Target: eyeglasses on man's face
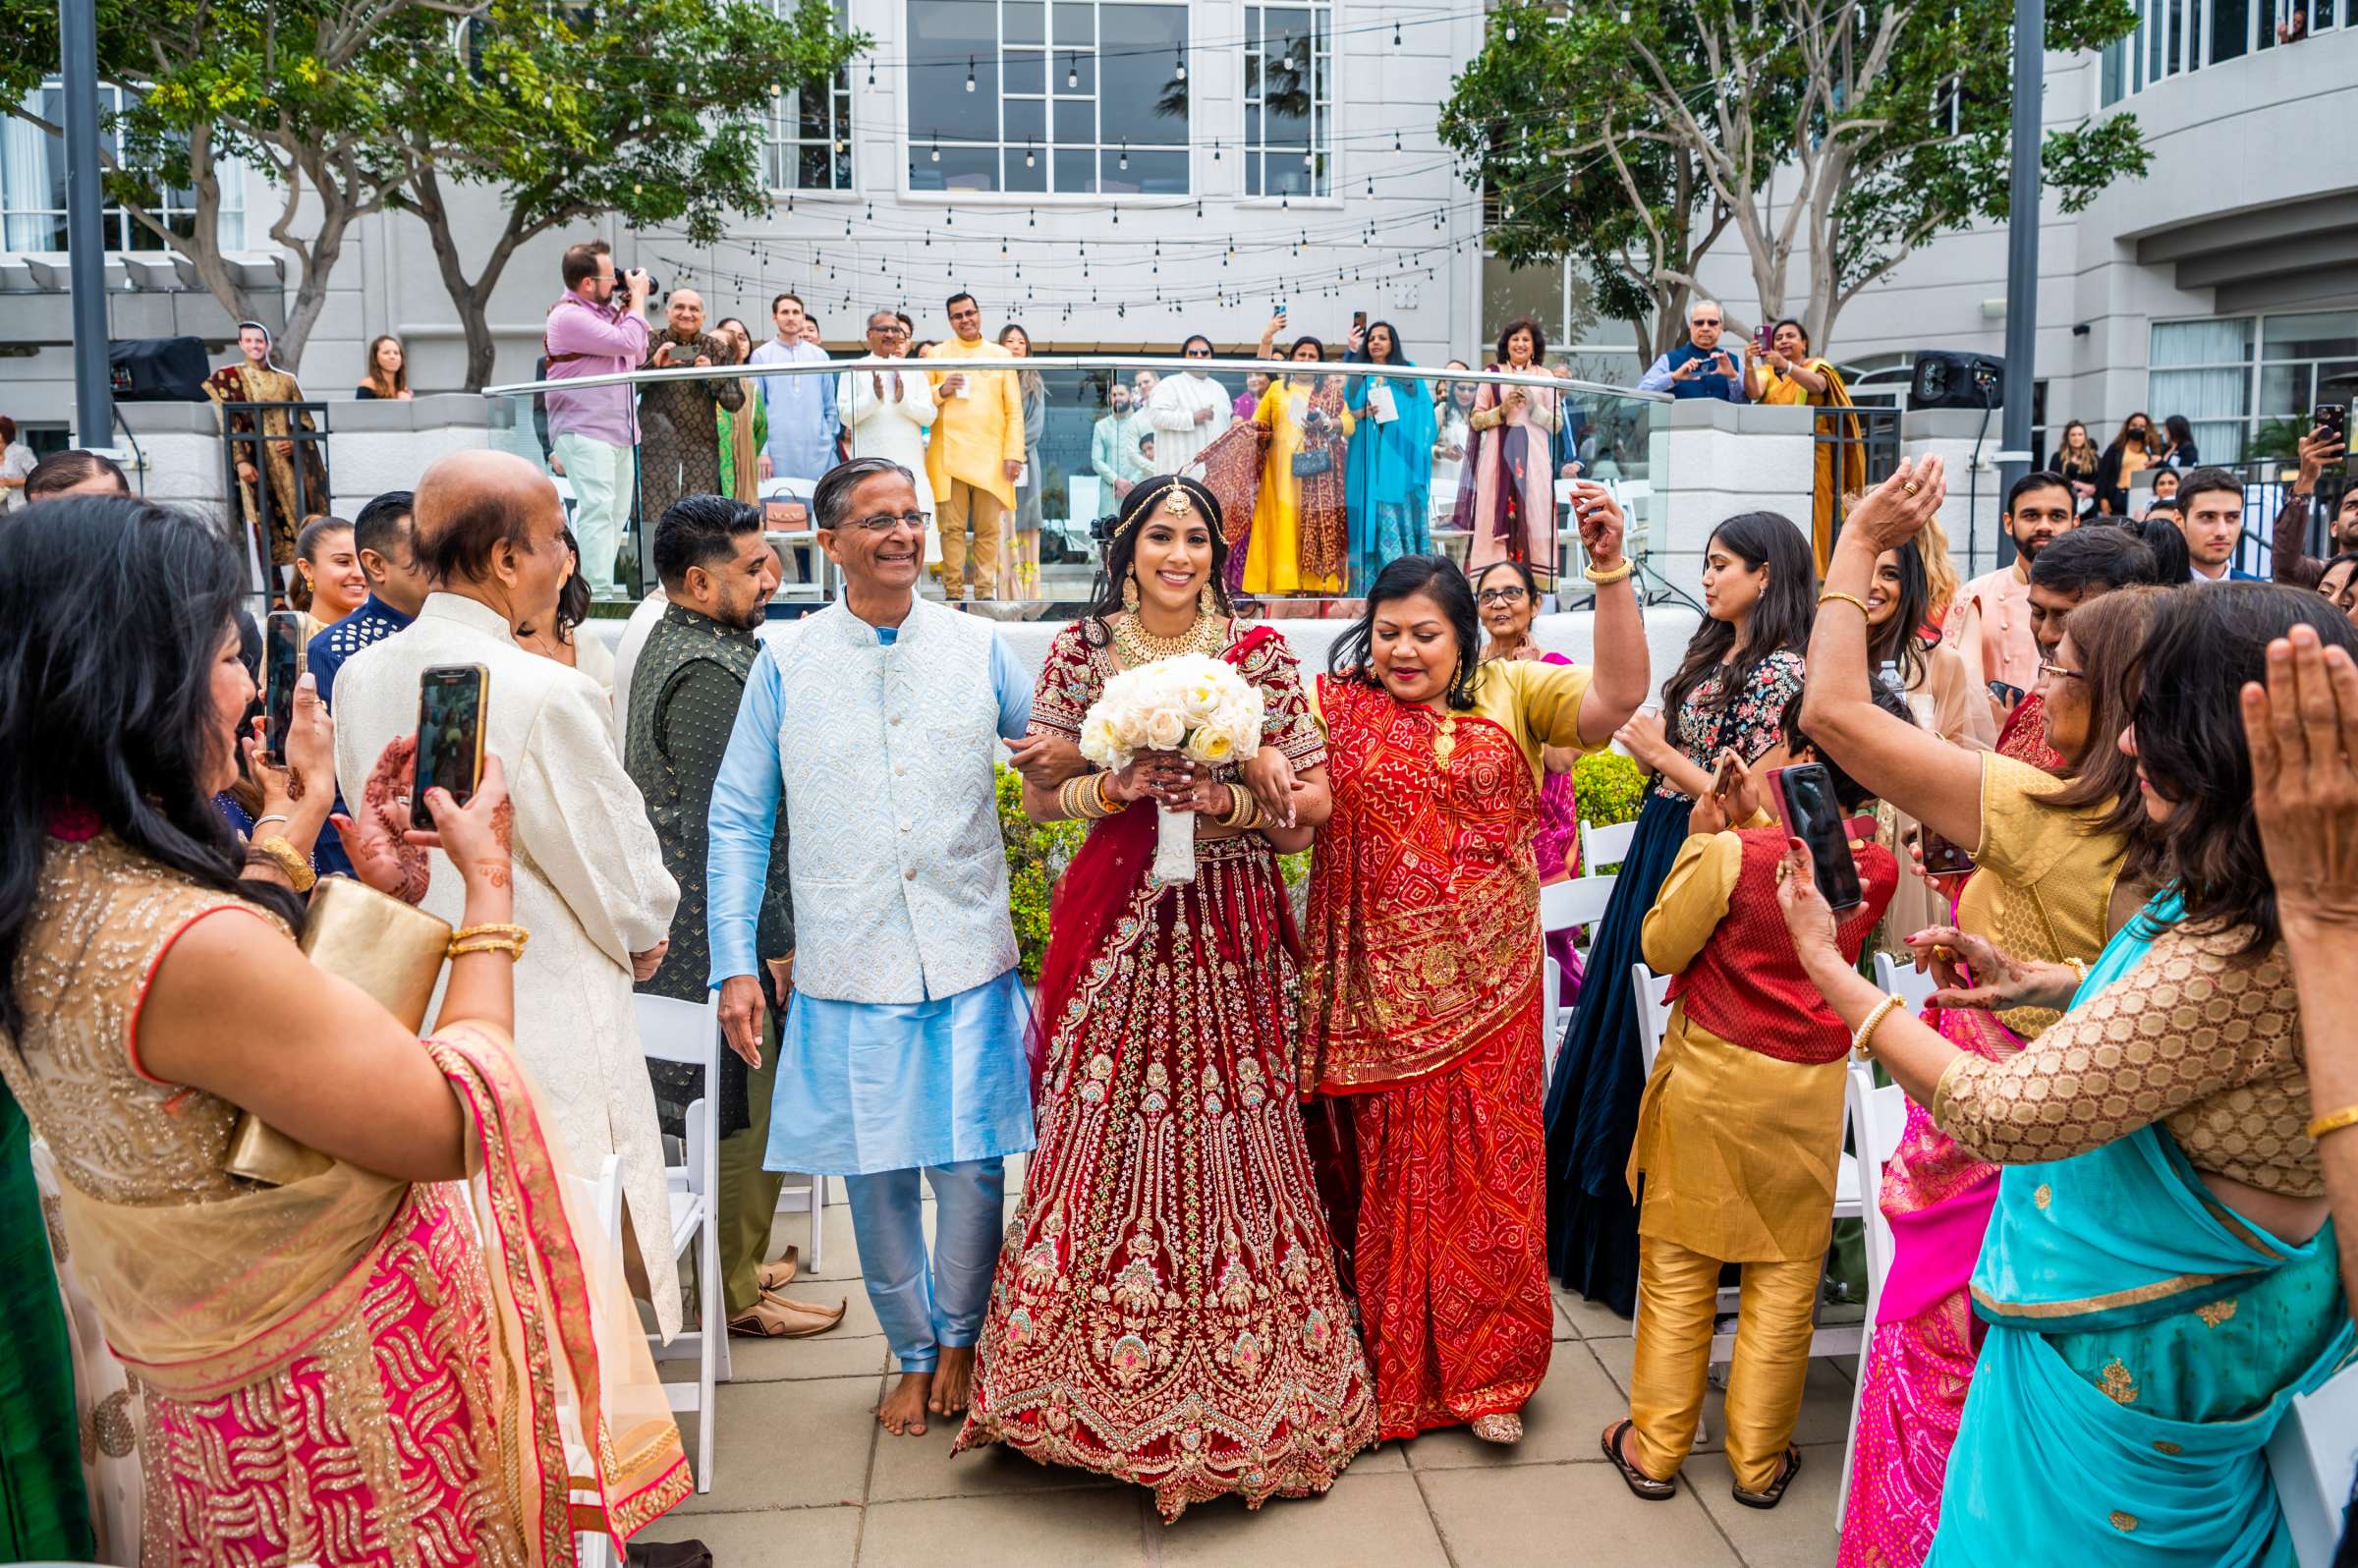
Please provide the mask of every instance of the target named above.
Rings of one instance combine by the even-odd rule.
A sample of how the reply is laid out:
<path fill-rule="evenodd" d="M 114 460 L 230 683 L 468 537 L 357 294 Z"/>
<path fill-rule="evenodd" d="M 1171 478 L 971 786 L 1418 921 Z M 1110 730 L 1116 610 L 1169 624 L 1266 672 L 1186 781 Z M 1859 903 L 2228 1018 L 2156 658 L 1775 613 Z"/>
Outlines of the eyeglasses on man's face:
<path fill-rule="evenodd" d="M 1526 598 L 1525 589 L 1519 586 L 1510 586 L 1482 590 L 1477 596 L 1480 605 L 1518 603 Z"/>
<path fill-rule="evenodd" d="M 852 521 L 842 526 L 845 532 L 861 532 L 872 536 L 880 536 L 888 533 L 896 528 L 905 528 L 922 533 L 931 520 L 930 514 L 923 511 L 912 511 L 904 514 L 880 513 Z"/>

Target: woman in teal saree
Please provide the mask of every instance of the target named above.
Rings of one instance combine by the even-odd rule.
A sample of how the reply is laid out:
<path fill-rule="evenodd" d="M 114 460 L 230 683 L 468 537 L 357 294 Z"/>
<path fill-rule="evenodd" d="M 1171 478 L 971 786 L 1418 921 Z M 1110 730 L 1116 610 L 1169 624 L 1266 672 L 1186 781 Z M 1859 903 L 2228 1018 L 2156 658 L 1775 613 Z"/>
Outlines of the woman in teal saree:
<path fill-rule="evenodd" d="M 2019 964 L 1944 929 L 1921 934 L 1925 945 L 1949 947 L 1997 984 L 1934 997 L 1941 1005 L 2014 1006 L 2037 994 L 2070 1010 L 2032 1049 L 1996 1063 L 1962 1052 L 1900 1011 L 1840 960 L 1802 854 L 1785 881 L 1788 923 L 1810 975 L 1868 1049 L 1962 1148 L 2006 1168 L 1971 1293 L 1987 1334 L 1950 1465 L 1931 1565 L 1961 1568 L 2084 1560 L 2197 1565 L 2294 1561 L 2262 1453 L 2292 1394 L 2319 1386 L 2351 1358 L 2355 1343 L 2309 1120 L 2295 995 L 2260 841 L 2239 707 L 2242 683 L 2264 678 L 2269 642 L 2305 623 L 2328 644 L 2358 652 L 2358 633 L 2313 597 L 2261 585 L 2171 594 L 2144 647 L 2142 694 L 2120 747 L 2136 758 L 2146 811 L 2168 834 L 2167 887 L 2115 936 L 2084 980 L 2061 967 Z M 1907 502 L 1938 504 L 1937 477 Z"/>

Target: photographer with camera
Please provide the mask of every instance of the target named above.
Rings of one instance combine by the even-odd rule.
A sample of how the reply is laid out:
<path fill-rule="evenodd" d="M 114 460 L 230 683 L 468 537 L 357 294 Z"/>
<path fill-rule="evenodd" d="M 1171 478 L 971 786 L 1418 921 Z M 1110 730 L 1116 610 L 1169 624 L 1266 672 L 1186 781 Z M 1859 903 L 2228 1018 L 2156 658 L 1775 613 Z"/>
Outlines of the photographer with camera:
<path fill-rule="evenodd" d="M 638 424 L 632 387 L 617 384 L 544 394 L 553 468 L 570 481 L 575 502 L 572 524 L 581 546 L 583 573 L 596 598 L 614 595 L 617 549 L 635 490 Z M 562 272 L 566 292 L 549 309 L 544 330 L 545 379 L 556 380 L 630 372 L 647 359 L 650 333 L 645 309 L 655 283 L 646 270 L 635 268 L 618 278 L 607 243 L 601 240 L 575 245 L 563 253 Z"/>

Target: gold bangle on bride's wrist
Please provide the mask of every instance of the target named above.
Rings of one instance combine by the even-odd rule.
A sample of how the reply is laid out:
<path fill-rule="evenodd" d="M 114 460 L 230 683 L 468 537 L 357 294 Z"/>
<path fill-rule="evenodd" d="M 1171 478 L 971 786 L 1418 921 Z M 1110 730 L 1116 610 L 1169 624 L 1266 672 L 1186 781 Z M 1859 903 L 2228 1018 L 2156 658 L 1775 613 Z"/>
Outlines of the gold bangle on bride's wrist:
<path fill-rule="evenodd" d="M 1266 817 L 1257 797 L 1247 787 L 1231 784 L 1232 802 L 1229 811 L 1219 818 L 1221 825 L 1234 829 L 1253 830 L 1264 824 Z"/>
<path fill-rule="evenodd" d="M 1877 1031 L 1888 1015 L 1902 1004 L 1902 998 L 1895 993 L 1883 997 L 1865 1019 L 1852 1038 L 1852 1056 L 1861 1061 L 1873 1060 L 1872 1041 Z"/>
<path fill-rule="evenodd" d="M 2330 1134 L 2358 1124 L 2358 1104 L 2353 1104 L 2316 1118 L 2308 1123 L 2305 1133 L 2313 1143 Z"/>
<path fill-rule="evenodd" d="M 1584 569 L 1583 576 L 1592 584 L 1600 587 L 1612 585 L 1626 580 L 1633 575 L 1635 568 L 1634 560 L 1624 558 L 1618 567 L 1601 572 L 1593 565 Z"/>

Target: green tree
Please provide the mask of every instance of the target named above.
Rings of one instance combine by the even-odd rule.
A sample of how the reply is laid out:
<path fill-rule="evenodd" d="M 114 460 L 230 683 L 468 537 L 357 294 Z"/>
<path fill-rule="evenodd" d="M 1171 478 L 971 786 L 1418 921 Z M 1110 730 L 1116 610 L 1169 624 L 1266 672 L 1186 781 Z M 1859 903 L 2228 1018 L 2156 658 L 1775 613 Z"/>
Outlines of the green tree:
<path fill-rule="evenodd" d="M 1601 300 L 1628 306 L 1645 290 L 1654 325 L 1638 341 L 1650 354 L 1675 340 L 1697 260 L 1726 227 L 1744 244 L 1764 316 L 1795 315 L 1822 345 L 1847 303 L 1935 236 L 2007 214 L 2011 5 L 2000 0 L 1616 0 L 1554 20 L 1542 8 L 1516 5 L 1493 16 L 1486 49 L 1460 76 L 1442 117 L 1444 140 L 1469 161 L 1507 217 L 1497 244 L 1510 258 L 1573 254 L 1589 264 Z M 2048 131 L 2041 150 L 2046 183 L 2072 212 L 2111 183 L 2143 174 L 2149 158 L 2133 115 L 2121 112 Z M 2127 0 L 2048 0 L 2046 47 L 2089 51 L 2128 32 L 2135 16 Z"/>
<path fill-rule="evenodd" d="M 410 152 L 397 131 L 409 85 L 387 68 L 406 46 L 442 34 L 468 7 L 425 0 L 96 0 L 99 79 L 123 91 L 124 108 L 109 116 L 102 154 L 106 194 L 157 246 L 185 256 L 208 291 L 239 319 L 257 314 L 256 302 L 229 267 L 218 241 L 224 162 L 236 158 L 256 166 L 275 183 L 278 206 L 266 234 L 293 255 L 299 277 L 278 344 L 281 363 L 295 365 L 327 299 L 328 282 L 353 222 L 387 205 L 408 176 Z M 44 0 L 0 0 L 0 28 L 26 45 L 0 58 L 0 99 L 12 114 L 57 136 L 61 129 L 28 107 L 28 96 L 58 60 L 57 8 Z M 191 216 L 168 221 L 160 215 L 164 190 L 178 192 Z"/>
<path fill-rule="evenodd" d="M 788 84 L 826 80 L 868 44 L 864 36 L 839 31 L 826 0 L 803 0 L 787 15 L 758 0 L 634 0 L 630 4 L 549 7 L 534 0 L 492 0 L 443 58 L 440 82 L 406 123 L 409 176 L 391 204 L 414 212 L 428 230 L 439 272 L 467 337 L 466 388 L 478 390 L 491 376 L 495 351 L 486 313 L 490 296 L 517 251 L 541 233 L 601 213 L 618 213 L 631 226 L 677 225 L 698 245 L 719 240 L 731 211 L 763 212 L 770 201 L 762 165 L 762 123 Z M 450 184 L 498 187 L 506 216 L 486 247 L 471 244 L 453 213 Z"/>

